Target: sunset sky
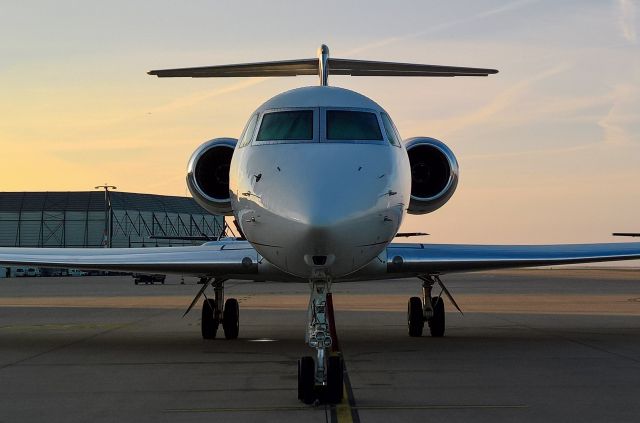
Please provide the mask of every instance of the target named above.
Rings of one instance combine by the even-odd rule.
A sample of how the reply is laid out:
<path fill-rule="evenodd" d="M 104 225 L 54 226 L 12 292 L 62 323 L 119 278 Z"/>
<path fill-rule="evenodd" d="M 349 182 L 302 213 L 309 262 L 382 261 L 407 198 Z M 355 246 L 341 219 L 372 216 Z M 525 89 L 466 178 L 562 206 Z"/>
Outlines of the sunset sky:
<path fill-rule="evenodd" d="M 3 1 L 0 16 L 0 191 L 36 191 L 87 190 L 106 181 L 124 191 L 186 196 L 185 167 L 191 152 L 204 140 L 222 136 L 238 137 L 250 113 L 261 103 L 284 90 L 317 83 L 317 77 L 228 79 L 159 79 L 145 74 L 152 69 L 315 57 L 317 46 L 326 42 L 333 57 L 498 68 L 501 73 L 485 78 L 380 78 L 330 77 L 330 84 L 355 90 L 377 101 L 390 113 L 404 138 L 421 135 L 441 139 L 453 149 L 461 165 L 461 182 L 452 200 L 435 214 L 409 217 L 402 230 L 429 232 L 431 242 L 518 243 L 613 241 L 611 231 L 640 231 L 640 2 L 634 0 L 598 1 L 483 1 L 435 2 L 253 1 L 231 2 L 201 1 Z"/>

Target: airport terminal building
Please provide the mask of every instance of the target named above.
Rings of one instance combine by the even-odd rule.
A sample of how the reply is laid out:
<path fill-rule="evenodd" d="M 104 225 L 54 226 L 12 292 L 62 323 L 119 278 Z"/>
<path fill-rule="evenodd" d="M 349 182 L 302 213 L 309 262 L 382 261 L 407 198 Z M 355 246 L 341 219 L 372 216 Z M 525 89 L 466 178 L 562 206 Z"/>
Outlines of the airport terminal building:
<path fill-rule="evenodd" d="M 192 198 L 111 191 L 89 191 L 85 192 L 0 192 L 0 246 L 5 247 L 144 247 L 191 245 L 191 241 L 175 239 L 154 239 L 154 237 L 183 237 L 206 236 L 212 238 L 219 237 L 225 230 L 224 217 L 211 214 L 199 206 Z"/>

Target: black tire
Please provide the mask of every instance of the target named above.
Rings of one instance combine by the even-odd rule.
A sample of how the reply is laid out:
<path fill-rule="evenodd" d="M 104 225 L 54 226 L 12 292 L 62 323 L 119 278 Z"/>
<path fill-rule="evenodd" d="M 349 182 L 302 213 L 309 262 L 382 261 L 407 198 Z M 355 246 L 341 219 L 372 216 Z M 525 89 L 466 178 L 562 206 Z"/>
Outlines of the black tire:
<path fill-rule="evenodd" d="M 424 317 L 423 313 L 422 300 L 418 297 L 410 297 L 408 304 L 408 311 L 407 316 L 409 336 L 414 337 L 418 337 L 422 336 L 424 324 Z"/>
<path fill-rule="evenodd" d="M 315 364 L 313 358 L 309 356 L 305 356 L 298 360 L 298 399 L 307 404 L 312 404 L 315 400 Z"/>
<path fill-rule="evenodd" d="M 205 299 L 203 303 L 201 319 L 201 331 L 203 339 L 215 339 L 219 325 L 219 319 L 216 318 L 215 302 L 210 299 Z"/>
<path fill-rule="evenodd" d="M 327 403 L 337 404 L 341 402 L 343 397 L 343 389 L 344 363 L 342 357 L 338 355 L 330 355 L 327 361 L 327 382 L 325 395 L 325 399 Z"/>
<path fill-rule="evenodd" d="M 432 337 L 443 337 L 445 332 L 445 311 L 444 302 L 441 297 L 435 297 L 431 299 L 432 306 L 434 311 L 433 316 L 429 321 L 430 332 Z"/>
<path fill-rule="evenodd" d="M 223 312 L 223 321 L 222 319 L 224 333 L 226 339 L 237 339 L 239 334 L 239 306 L 237 300 L 233 298 L 230 298 L 225 301 Z"/>

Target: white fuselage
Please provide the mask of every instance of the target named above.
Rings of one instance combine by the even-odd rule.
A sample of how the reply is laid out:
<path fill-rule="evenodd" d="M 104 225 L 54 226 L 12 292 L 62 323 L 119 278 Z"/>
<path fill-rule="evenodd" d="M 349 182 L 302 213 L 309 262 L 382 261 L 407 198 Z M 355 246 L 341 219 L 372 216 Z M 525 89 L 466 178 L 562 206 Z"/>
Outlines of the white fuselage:
<path fill-rule="evenodd" d="M 368 263 L 382 252 L 398 231 L 410 198 L 411 182 L 408 156 L 403 146 L 391 145 L 385 133 L 383 141 L 352 141 L 328 140 L 323 125 L 326 110 L 357 110 L 375 113 L 383 129 L 380 113 L 384 112 L 376 103 L 356 93 L 333 87 L 307 87 L 282 94 L 267 102 L 255 112 L 258 129 L 264 113 L 281 110 L 314 110 L 314 140 L 298 141 L 256 141 L 257 128 L 252 139 L 243 145 L 241 138 L 232 159 L 230 173 L 230 189 L 233 212 L 247 239 L 263 257 L 281 270 L 299 277 L 310 277 L 314 269 L 320 269 L 334 277 L 340 277 L 354 272 Z"/>

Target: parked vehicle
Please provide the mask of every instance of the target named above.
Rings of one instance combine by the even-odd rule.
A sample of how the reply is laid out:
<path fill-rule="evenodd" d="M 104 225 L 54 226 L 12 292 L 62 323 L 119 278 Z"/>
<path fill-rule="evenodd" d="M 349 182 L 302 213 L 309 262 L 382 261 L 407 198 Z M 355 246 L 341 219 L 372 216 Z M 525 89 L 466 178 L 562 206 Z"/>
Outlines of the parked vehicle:
<path fill-rule="evenodd" d="M 87 274 L 87 272 L 77 269 L 68 269 L 68 276 L 78 277 L 79 276 L 86 276 Z"/>
<path fill-rule="evenodd" d="M 25 276 L 32 277 L 36 277 L 40 276 L 40 270 L 36 268 L 26 268 L 25 272 Z"/>
<path fill-rule="evenodd" d="M 134 283 L 137 285 L 141 283 L 148 284 L 153 284 L 157 282 L 163 284 L 165 283 L 166 275 L 160 274 L 131 274 L 134 279 Z"/>
<path fill-rule="evenodd" d="M 14 268 L 13 272 L 13 277 L 22 277 L 26 276 L 26 272 L 25 268 Z"/>
<path fill-rule="evenodd" d="M 41 276 L 50 277 L 56 277 L 63 276 L 63 269 L 55 268 L 40 268 Z M 66 273 L 66 270 L 64 270 L 64 273 Z"/>

